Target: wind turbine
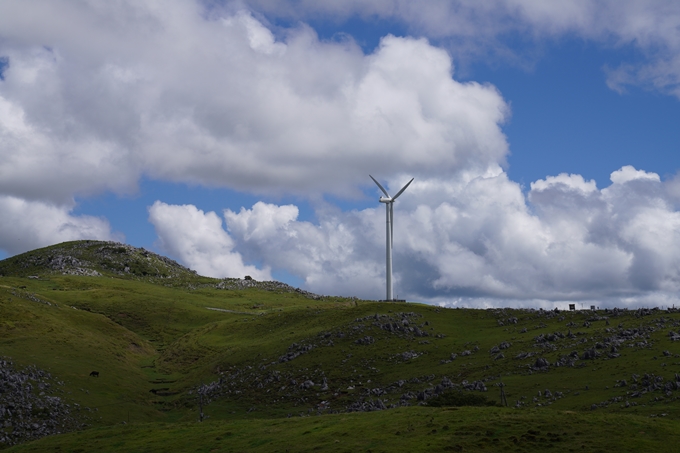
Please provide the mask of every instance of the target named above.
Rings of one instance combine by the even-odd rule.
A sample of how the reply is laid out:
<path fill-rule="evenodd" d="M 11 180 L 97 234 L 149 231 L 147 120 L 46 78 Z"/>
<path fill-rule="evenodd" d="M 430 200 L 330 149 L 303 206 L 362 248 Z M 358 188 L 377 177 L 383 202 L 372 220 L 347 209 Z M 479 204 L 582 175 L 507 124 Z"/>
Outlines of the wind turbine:
<path fill-rule="evenodd" d="M 385 197 L 380 197 L 379 202 L 386 204 L 386 300 L 389 301 L 393 300 L 392 273 L 392 257 L 393 235 L 393 203 L 406 189 L 414 179 L 413 177 L 394 197 L 391 197 L 385 189 L 376 179 L 369 175 L 373 181 L 377 184 L 381 191 L 384 193 Z"/>

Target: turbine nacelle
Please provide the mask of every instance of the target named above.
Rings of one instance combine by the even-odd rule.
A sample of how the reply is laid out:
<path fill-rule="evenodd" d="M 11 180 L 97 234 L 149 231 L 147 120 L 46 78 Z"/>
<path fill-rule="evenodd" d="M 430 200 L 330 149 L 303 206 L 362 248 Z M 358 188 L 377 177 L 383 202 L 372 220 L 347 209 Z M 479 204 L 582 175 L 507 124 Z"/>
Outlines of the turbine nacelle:
<path fill-rule="evenodd" d="M 380 197 L 379 200 L 380 203 L 391 203 L 394 201 L 390 196 L 389 198 L 385 197 Z"/>

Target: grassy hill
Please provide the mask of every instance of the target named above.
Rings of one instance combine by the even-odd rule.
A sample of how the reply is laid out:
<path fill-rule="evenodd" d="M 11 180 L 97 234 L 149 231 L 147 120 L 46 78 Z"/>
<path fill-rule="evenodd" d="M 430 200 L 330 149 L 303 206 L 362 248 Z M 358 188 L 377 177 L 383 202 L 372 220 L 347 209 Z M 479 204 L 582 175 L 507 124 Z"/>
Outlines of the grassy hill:
<path fill-rule="evenodd" d="M 420 449 L 541 451 L 550 445 L 554 451 L 670 450 L 680 431 L 680 340 L 680 314 L 674 310 L 614 310 L 565 312 L 503 309 L 485 310 L 447 309 L 414 303 L 386 303 L 313 295 L 277 282 L 204 278 L 168 259 L 141 249 L 109 242 L 81 241 L 56 245 L 0 261 L 0 356 L 13 363 L 14 374 L 31 365 L 50 374 L 52 385 L 31 388 L 39 407 L 48 396 L 59 397 L 78 421 L 62 429 L 75 431 L 10 447 L 8 451 L 97 451 L 312 451 L 416 451 Z M 8 392 L 0 393 L 0 406 L 6 406 Z M 14 426 L 4 426 L 0 430 L 10 437 Z M 501 405 L 501 381 L 508 405 Z M 205 422 L 198 423 L 201 400 Z M 44 412 L 23 416 L 39 419 Z"/>

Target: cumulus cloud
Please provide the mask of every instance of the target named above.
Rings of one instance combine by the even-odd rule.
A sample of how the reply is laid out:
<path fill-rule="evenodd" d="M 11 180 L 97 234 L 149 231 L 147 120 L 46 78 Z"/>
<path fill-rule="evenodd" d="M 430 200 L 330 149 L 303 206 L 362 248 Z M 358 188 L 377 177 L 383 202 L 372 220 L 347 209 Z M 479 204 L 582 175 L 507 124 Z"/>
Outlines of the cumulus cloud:
<path fill-rule="evenodd" d="M 200 3 L 187 0 L 171 0 L 159 7 L 155 2 L 125 1 L 101 5 L 63 1 L 26 3 L 9 1 L 0 4 L 0 56 L 8 57 L 0 87 L 0 192 L 23 197 L 67 199 L 74 193 L 89 194 L 105 191 L 132 192 L 140 176 L 265 193 L 291 193 L 330 192 L 347 196 L 358 195 L 357 184 L 364 184 L 365 172 L 379 169 L 386 175 L 407 167 L 412 174 L 451 174 L 468 167 L 502 163 L 508 148 L 499 125 L 507 118 L 508 108 L 494 86 L 456 82 L 450 56 L 424 39 L 384 37 L 375 53 L 367 55 L 350 39 L 340 42 L 321 42 L 312 29 L 304 25 L 285 30 L 278 38 L 249 12 L 235 9 L 205 10 Z M 60 8 L 60 21 L 48 13 Z"/>
<path fill-rule="evenodd" d="M 633 46 L 643 57 L 642 61 L 623 61 L 617 66 L 606 68 L 607 84 L 613 89 L 622 93 L 628 85 L 638 85 L 668 93 L 680 98 L 680 6 L 675 0 L 658 0 L 641 2 L 634 0 L 584 0 L 565 2 L 550 2 L 530 0 L 494 0 L 479 2 L 460 0 L 432 0 L 425 2 L 416 2 L 409 0 L 376 0 L 369 2 L 357 0 L 342 0 L 330 2 L 320 2 L 312 0 L 291 0 L 272 2 L 265 0 L 244 0 L 252 7 L 271 16 L 308 20 L 322 19 L 341 22 L 357 15 L 368 21 L 379 19 L 400 21 L 411 34 L 438 39 L 460 58 L 490 54 L 495 57 L 523 61 L 527 58 L 506 45 L 503 39 L 511 34 L 518 34 L 539 47 L 545 39 L 558 39 L 566 35 L 575 35 L 613 47 Z"/>
<path fill-rule="evenodd" d="M 234 242 L 223 228 L 221 219 L 213 212 L 205 213 L 192 205 L 170 205 L 157 201 L 149 208 L 149 220 L 154 226 L 159 239 L 159 245 L 165 252 L 181 261 L 202 275 L 220 278 L 226 277 L 239 278 L 249 275 L 257 280 L 272 280 L 268 266 L 261 270 L 252 265 L 245 265 L 240 254 L 234 251 Z"/>
<path fill-rule="evenodd" d="M 646 181 L 660 182 L 660 178 L 658 174 L 654 173 L 645 172 L 644 170 L 637 170 L 632 166 L 628 165 L 612 173 L 610 178 L 613 183 L 621 185 L 631 181 L 639 180 Z"/>
<path fill-rule="evenodd" d="M 244 255 L 251 260 L 262 262 L 276 269 L 282 269 L 303 279 L 306 288 L 325 294 L 366 294 L 377 295 L 375 289 L 379 284 L 383 267 L 375 257 L 385 254 L 377 242 L 378 231 L 384 231 L 384 217 L 376 218 L 372 210 L 344 213 L 329 207 L 318 211 L 319 224 L 297 220 L 298 208 L 292 205 L 280 206 L 259 202 L 250 209 L 243 208 L 237 213 L 227 209 L 224 214 L 229 231 Z"/>
<path fill-rule="evenodd" d="M 610 185 L 602 189 L 578 175 L 562 174 L 534 182 L 527 194 L 501 170 L 470 178 L 464 183 L 432 180 L 414 182 L 395 205 L 394 273 L 396 294 L 406 298 L 450 305 L 496 306 L 500 305 L 565 306 L 571 300 L 602 306 L 677 303 L 680 284 L 680 213 L 674 208 L 658 175 L 624 167 L 612 173 Z M 279 206 L 260 202 L 238 212 L 224 211 L 228 233 L 220 228 L 220 237 L 228 234 L 235 248 L 248 260 L 286 271 L 303 279 L 305 288 L 322 293 L 356 295 L 375 299 L 384 297 L 384 213 L 382 207 L 344 213 L 327 206 L 317 212 L 318 223 L 298 221 L 298 209 L 294 205 Z"/>
<path fill-rule="evenodd" d="M 2 81 L 0 83 L 0 194 L 17 197 L 28 200 L 41 200 L 64 205 L 71 204 L 74 194 L 87 195 L 107 189 L 123 192 L 128 191 L 136 185 L 136 175 L 130 169 L 135 163 L 126 161 L 126 152 L 123 147 L 113 142 L 100 140 L 88 132 L 81 138 L 61 137 L 52 133 L 51 125 L 42 125 L 32 124 L 27 118 L 26 111 L 20 104 L 14 103 L 2 97 Z"/>
<path fill-rule="evenodd" d="M 70 240 L 91 239 L 124 241 L 122 236 L 111 232 L 109 223 L 105 219 L 89 216 L 75 216 L 71 214 L 69 208 L 39 201 L 28 201 L 12 196 L 0 195 L 0 249 L 13 254 Z"/>

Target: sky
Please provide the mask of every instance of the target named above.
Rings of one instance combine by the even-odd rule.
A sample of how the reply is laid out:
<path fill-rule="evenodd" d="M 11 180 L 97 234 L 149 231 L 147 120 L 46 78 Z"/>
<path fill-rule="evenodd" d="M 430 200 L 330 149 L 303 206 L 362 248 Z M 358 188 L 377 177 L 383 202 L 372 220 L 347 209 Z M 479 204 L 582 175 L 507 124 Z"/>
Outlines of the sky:
<path fill-rule="evenodd" d="M 668 306 L 680 303 L 680 4 L 676 1 L 590 0 L 547 2 L 532 0 L 329 1 L 293 0 L 125 0 L 109 2 L 82 0 L 6 0 L 0 3 L 0 259 L 70 239 L 117 240 L 166 255 L 206 276 L 275 279 L 318 293 L 376 299 L 385 298 L 385 212 L 371 174 L 393 194 L 412 178 L 416 179 L 394 204 L 394 293 L 397 298 L 452 307 L 565 307 L 570 303 L 608 307 Z"/>

